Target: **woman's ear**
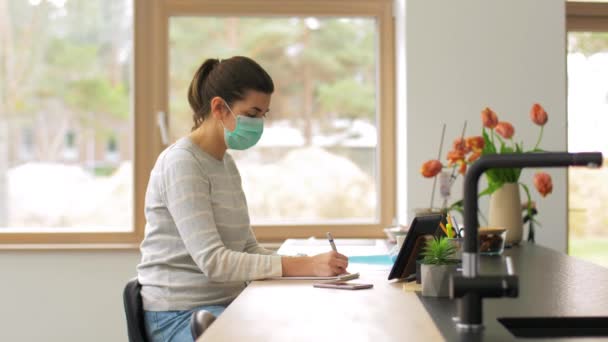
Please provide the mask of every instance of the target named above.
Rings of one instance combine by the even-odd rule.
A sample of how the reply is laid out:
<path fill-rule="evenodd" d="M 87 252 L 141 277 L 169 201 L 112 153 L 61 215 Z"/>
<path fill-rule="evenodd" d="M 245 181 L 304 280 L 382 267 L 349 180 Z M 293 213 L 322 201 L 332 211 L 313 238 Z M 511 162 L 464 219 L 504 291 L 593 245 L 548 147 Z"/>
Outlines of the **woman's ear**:
<path fill-rule="evenodd" d="M 212 118 L 213 117 L 217 120 L 218 120 L 222 121 L 227 114 L 228 114 L 228 110 L 224 101 L 221 97 L 217 96 L 216 96 L 211 99 L 210 107 L 211 111 Z"/>

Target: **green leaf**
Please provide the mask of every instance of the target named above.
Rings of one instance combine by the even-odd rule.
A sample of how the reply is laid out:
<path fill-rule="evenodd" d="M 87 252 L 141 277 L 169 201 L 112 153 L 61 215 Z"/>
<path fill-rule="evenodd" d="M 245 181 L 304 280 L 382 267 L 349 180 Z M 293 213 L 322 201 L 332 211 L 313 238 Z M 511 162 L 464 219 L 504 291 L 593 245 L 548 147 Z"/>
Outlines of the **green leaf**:
<path fill-rule="evenodd" d="M 484 155 L 491 154 L 496 154 L 496 149 L 489 136 L 486 129 L 484 128 L 483 127 L 482 134 L 484 141 L 484 147 L 482 151 L 483 156 Z"/>
<path fill-rule="evenodd" d="M 501 182 L 489 182 L 488 185 L 488 187 L 480 193 L 479 192 L 479 197 L 480 197 L 491 194 L 500 188 L 505 183 Z"/>
<path fill-rule="evenodd" d="M 498 140 L 501 144 L 504 144 L 504 140 L 499 136 L 501 135 L 495 135 Z"/>
<path fill-rule="evenodd" d="M 527 199 L 528 206 L 527 207 L 527 215 L 532 219 L 530 220 L 534 220 L 532 213 L 532 209 L 530 205 L 531 203 L 531 197 L 529 189 L 527 185 L 523 183 L 520 182 L 519 185 L 524 189 Z"/>
<path fill-rule="evenodd" d="M 512 154 L 514 151 L 515 150 L 511 147 L 507 146 L 503 143 L 501 143 L 501 154 Z"/>
<path fill-rule="evenodd" d="M 517 182 L 518 181 L 521 174 L 522 170 L 521 168 L 516 168 L 515 170 L 514 168 L 515 173 L 513 182 Z"/>
<path fill-rule="evenodd" d="M 463 201 L 462 199 L 453 203 L 449 206 L 447 211 L 449 212 L 452 211 L 456 211 L 462 214 L 463 214 L 464 210 L 463 209 Z"/>
<path fill-rule="evenodd" d="M 439 265 L 451 264 L 454 263 L 453 258 L 455 254 L 456 250 L 455 246 L 445 237 L 441 237 L 439 238 L 435 237 L 427 242 L 423 249 L 422 255 L 424 264 Z"/>

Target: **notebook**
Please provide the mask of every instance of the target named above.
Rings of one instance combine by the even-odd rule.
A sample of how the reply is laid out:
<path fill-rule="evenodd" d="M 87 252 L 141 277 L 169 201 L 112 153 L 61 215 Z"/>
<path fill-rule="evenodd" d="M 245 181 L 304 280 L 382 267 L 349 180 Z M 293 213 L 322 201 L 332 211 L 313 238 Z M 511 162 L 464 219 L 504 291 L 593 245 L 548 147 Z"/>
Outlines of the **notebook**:
<path fill-rule="evenodd" d="M 300 276 L 278 277 L 272 277 L 266 279 L 270 280 L 328 280 L 345 281 L 359 278 L 360 274 L 358 272 L 350 274 L 335 276 Z"/>

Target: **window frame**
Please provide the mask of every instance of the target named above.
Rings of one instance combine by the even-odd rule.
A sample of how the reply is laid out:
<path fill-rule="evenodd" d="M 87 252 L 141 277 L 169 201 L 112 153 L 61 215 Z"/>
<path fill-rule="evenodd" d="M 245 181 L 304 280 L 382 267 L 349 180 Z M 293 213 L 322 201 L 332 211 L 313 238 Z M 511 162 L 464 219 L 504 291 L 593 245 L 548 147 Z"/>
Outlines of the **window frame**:
<path fill-rule="evenodd" d="M 205 15 L 234 16 L 258 15 L 263 16 L 368 16 L 377 18 L 379 32 L 377 49 L 378 53 L 378 148 L 377 160 L 379 180 L 379 222 L 372 224 L 333 224 L 261 225 L 252 227 L 259 241 L 267 242 L 280 241 L 289 238 L 323 237 L 329 227 L 335 237 L 368 238 L 384 238 L 382 228 L 391 225 L 396 215 L 396 159 L 395 56 L 393 0 L 288 0 L 133 0 L 133 118 L 134 133 L 133 210 L 133 226 L 130 232 L 20 232 L 0 233 L 0 249 L 125 249 L 137 249 L 144 236 L 145 225 L 144 202 L 149 175 L 157 157 L 164 148 L 158 127 L 157 116 L 158 111 L 169 113 L 168 68 L 169 18 L 173 16 L 200 16 Z"/>
<path fill-rule="evenodd" d="M 608 31 L 608 3 L 604 2 L 566 2 L 566 32 L 575 31 L 585 31 L 590 32 L 601 31 L 603 32 Z"/>
<path fill-rule="evenodd" d="M 571 32 L 608 32 L 608 2 L 588 2 L 570 1 L 566 3 L 566 32 L 565 36 L 566 42 L 566 46 L 568 46 L 568 34 Z M 567 225 L 566 240 L 566 251 L 570 251 L 570 227 Z M 568 206 L 567 211 L 567 219 L 569 222 L 569 217 L 572 209 L 570 207 L 569 200 L 567 199 Z M 568 53 L 568 49 L 566 48 L 565 57 L 567 58 Z M 567 62 L 566 64 L 566 74 L 567 72 Z M 567 195 L 569 199 L 569 192 Z M 566 95 L 566 101 L 568 100 Z"/>
<path fill-rule="evenodd" d="M 396 166 L 395 137 L 396 118 L 395 111 L 395 64 L 393 0 L 292 0 L 288 1 L 274 0 L 158 0 L 155 22 L 162 35 L 158 36 L 160 43 L 154 57 L 160 57 L 154 65 L 159 66 L 162 80 L 156 97 L 163 99 L 159 109 L 170 115 L 169 107 L 168 70 L 169 18 L 179 16 L 361 16 L 374 17 L 378 24 L 378 101 L 377 105 L 378 125 L 378 157 L 377 161 L 379 180 L 378 198 L 379 202 L 379 221 L 372 224 L 301 224 L 251 225 L 258 240 L 265 242 L 281 241 L 288 238 L 324 237 L 329 227 L 335 237 L 364 238 L 381 238 L 385 236 L 382 229 L 391 225 L 396 215 L 396 189 L 395 170 Z"/>
<path fill-rule="evenodd" d="M 133 226 L 130 231 L 118 232 L 20 232 L 0 233 L 0 249 L 124 249 L 138 248 L 143 237 L 145 228 L 144 207 L 144 201 L 148 178 L 156 157 L 153 151 L 161 146 L 160 136 L 155 126 L 155 120 L 151 120 L 149 115 L 155 107 L 154 103 L 148 101 L 153 90 L 154 70 L 149 59 L 146 57 L 154 41 L 153 22 L 153 6 L 147 6 L 146 0 L 133 0 L 133 68 L 132 72 L 133 82 L 133 91 L 132 100 L 134 157 L 133 162 Z"/>

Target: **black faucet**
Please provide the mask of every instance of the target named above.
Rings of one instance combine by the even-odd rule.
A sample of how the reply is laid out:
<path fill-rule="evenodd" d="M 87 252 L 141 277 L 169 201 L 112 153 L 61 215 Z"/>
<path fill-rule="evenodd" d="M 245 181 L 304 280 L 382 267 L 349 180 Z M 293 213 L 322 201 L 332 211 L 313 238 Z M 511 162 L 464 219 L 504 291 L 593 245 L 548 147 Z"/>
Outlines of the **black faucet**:
<path fill-rule="evenodd" d="M 556 152 L 544 152 L 542 153 L 504 154 L 485 155 L 479 158 L 468 170 L 464 181 L 464 210 L 465 238 L 462 256 L 463 266 L 461 276 L 453 276 L 451 280 L 450 298 L 460 298 L 459 315 L 456 319 L 459 327 L 464 330 L 474 330 L 482 328 L 482 297 L 518 297 L 518 279 L 510 270 L 506 276 L 482 276 L 478 275 L 478 203 L 478 181 L 482 174 L 489 169 L 496 168 L 556 167 L 573 166 L 583 166 L 598 167 L 602 165 L 603 158 L 601 153 L 593 152 L 578 153 Z M 507 259 L 507 269 L 512 270 L 509 259 Z"/>

